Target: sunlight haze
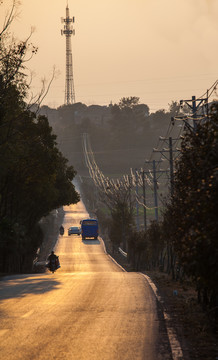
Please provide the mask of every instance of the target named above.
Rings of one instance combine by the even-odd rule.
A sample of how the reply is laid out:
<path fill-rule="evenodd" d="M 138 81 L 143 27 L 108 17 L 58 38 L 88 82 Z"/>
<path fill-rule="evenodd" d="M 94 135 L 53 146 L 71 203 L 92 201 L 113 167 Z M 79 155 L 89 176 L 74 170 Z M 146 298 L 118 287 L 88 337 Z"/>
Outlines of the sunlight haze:
<path fill-rule="evenodd" d="M 75 35 L 71 38 L 73 58 L 73 70 L 76 102 L 87 104 L 109 105 L 110 102 L 117 103 L 122 97 L 135 96 L 140 97 L 140 102 L 148 105 L 152 112 L 162 108 L 167 109 L 172 100 L 189 99 L 192 95 L 201 96 L 218 78 L 217 62 L 218 54 L 218 1 L 214 0 L 83 0 L 68 0 L 70 15 L 75 17 Z M 34 74 L 32 82 L 32 90 L 35 94 L 40 91 L 42 78 L 50 79 L 54 64 L 57 70 L 57 75 L 43 104 L 56 108 L 64 103 L 65 77 L 65 37 L 61 35 L 62 24 L 61 19 L 65 14 L 67 1 L 62 0 L 21 0 L 18 10 L 19 15 L 13 23 L 11 29 L 17 38 L 23 40 L 29 35 L 32 26 L 35 29 L 30 41 L 39 48 L 38 53 L 27 65 Z M 1 29 L 6 12 L 10 8 L 13 0 L 4 0 L 0 8 Z"/>

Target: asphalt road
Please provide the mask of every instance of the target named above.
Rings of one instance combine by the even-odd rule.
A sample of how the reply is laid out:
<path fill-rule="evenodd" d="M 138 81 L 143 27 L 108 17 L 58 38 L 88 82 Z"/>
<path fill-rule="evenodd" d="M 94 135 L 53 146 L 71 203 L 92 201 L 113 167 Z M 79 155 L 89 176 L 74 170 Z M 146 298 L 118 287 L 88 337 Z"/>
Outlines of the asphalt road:
<path fill-rule="evenodd" d="M 61 360 L 69 359 L 88 360 L 131 360 L 144 359 L 149 360 L 172 359 L 166 331 L 154 294 L 146 280 L 141 274 L 125 272 L 106 254 L 101 240 L 90 240 L 82 241 L 81 236 L 75 235 L 68 236 L 66 229 L 72 225 L 78 226 L 80 219 L 88 217 L 82 202 L 73 206 L 65 207 L 66 212 L 64 221 L 65 233 L 58 241 L 55 251 L 59 256 L 61 268 L 55 273 L 20 275 L 4 277 L 0 282 L 0 358 L 6 360 L 17 359 L 28 360 L 32 359 Z"/>

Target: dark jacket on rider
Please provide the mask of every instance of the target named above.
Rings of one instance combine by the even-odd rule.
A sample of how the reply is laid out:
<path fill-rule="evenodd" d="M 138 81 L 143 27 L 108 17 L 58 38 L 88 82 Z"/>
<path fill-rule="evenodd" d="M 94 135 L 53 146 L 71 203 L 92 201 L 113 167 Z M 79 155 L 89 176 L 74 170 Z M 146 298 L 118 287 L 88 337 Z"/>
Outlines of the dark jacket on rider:
<path fill-rule="evenodd" d="M 54 251 L 52 251 L 48 258 L 48 260 L 50 264 L 54 262 L 55 265 L 57 257 L 54 253 Z"/>

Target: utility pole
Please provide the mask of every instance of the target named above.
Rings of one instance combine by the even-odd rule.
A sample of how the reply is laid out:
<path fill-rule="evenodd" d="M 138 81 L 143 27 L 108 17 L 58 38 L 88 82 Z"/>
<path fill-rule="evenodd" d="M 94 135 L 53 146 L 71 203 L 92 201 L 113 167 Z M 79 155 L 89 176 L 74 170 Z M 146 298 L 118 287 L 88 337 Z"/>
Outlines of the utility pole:
<path fill-rule="evenodd" d="M 74 17 L 70 18 L 69 8 L 67 2 L 66 13 L 66 18 L 61 19 L 64 24 L 64 28 L 65 29 L 61 30 L 61 34 L 66 36 L 66 70 L 65 91 L 65 104 L 67 105 L 75 103 L 75 93 L 74 89 L 73 72 L 72 49 L 71 51 L 71 36 L 75 34 L 75 30 L 74 30 L 72 25 L 71 24 L 75 21 Z"/>
<path fill-rule="evenodd" d="M 138 176 L 137 169 L 135 170 L 136 184 L 136 197 L 137 195 L 136 204 L 136 221 L 137 231 L 139 231 L 139 211 L 138 196 Z"/>
<path fill-rule="evenodd" d="M 132 213 L 132 198 L 131 194 L 132 188 L 132 179 L 131 175 L 127 175 L 129 184 L 129 205 L 130 213 Z"/>
<path fill-rule="evenodd" d="M 199 109 L 202 102 L 206 102 L 208 109 L 208 92 L 207 94 L 207 98 L 196 99 L 196 96 L 192 96 L 192 99 L 184 100 L 180 100 L 180 107 L 182 107 L 184 102 L 192 111 L 192 115 L 191 117 L 193 120 L 193 127 L 191 127 L 189 123 L 187 121 L 187 116 L 180 116 L 172 117 L 171 119 L 174 124 L 174 122 L 175 118 L 177 120 L 183 120 L 187 126 L 195 132 L 196 132 L 197 128 L 197 121 L 200 119 L 202 119 L 202 115 L 198 115 L 197 113 Z"/>
<path fill-rule="evenodd" d="M 157 161 L 153 160 L 153 176 L 154 192 L 154 196 L 155 212 L 155 218 L 158 223 L 158 206 L 157 191 L 157 186 L 156 171 L 156 162 Z"/>
<path fill-rule="evenodd" d="M 155 161 L 157 160 L 150 161 L 146 160 L 145 163 L 147 164 L 152 163 L 153 169 L 153 183 L 154 195 L 154 199 L 155 215 L 155 220 L 158 221 L 158 205 L 157 188 L 158 188 L 157 183 L 157 175 L 156 164 L 162 162 L 162 160 L 160 161 Z M 166 171 L 160 171 L 158 171 L 158 173 L 162 173 Z"/>
<path fill-rule="evenodd" d="M 143 187 L 143 196 L 144 212 L 144 229 L 146 232 L 147 226 L 147 221 L 146 206 L 146 198 L 145 183 L 145 172 L 143 169 L 142 173 Z"/>
<path fill-rule="evenodd" d="M 170 185 L 171 193 L 171 197 L 173 196 L 174 192 L 174 173 L 173 158 L 173 154 L 172 141 L 172 137 L 169 137 L 169 154 L 170 160 L 169 158 L 170 164 L 170 179 L 171 187 Z"/>
<path fill-rule="evenodd" d="M 192 107 L 191 107 L 193 115 L 193 124 L 194 130 L 196 133 L 197 126 L 196 121 L 197 117 L 197 113 L 195 112 L 197 112 L 196 97 L 194 96 L 192 96 Z M 187 100 L 186 103 L 188 104 Z M 202 104 L 202 101 L 201 102 Z"/>
<path fill-rule="evenodd" d="M 155 160 L 151 161 L 145 160 L 145 163 L 148 164 L 152 164 L 153 170 L 153 181 L 154 199 L 155 217 L 155 219 L 157 222 L 159 217 L 158 212 L 158 197 L 157 192 L 158 188 L 157 179 L 157 174 L 160 174 L 161 177 L 161 174 L 169 172 L 166 170 L 157 170 L 156 168 L 157 164 L 162 162 L 164 160 L 158 160 L 160 161 Z M 144 174 L 150 173 L 148 172 L 144 172 Z"/>
<path fill-rule="evenodd" d="M 169 147 L 168 149 L 164 148 L 161 150 L 153 149 L 153 152 L 158 152 L 162 154 L 169 162 L 170 170 L 170 188 L 171 196 L 173 196 L 174 192 L 174 165 L 173 156 L 173 152 L 177 152 L 179 151 L 178 149 L 174 150 L 173 149 L 173 141 L 178 140 L 179 140 L 178 138 L 174 139 L 171 138 L 173 137 L 169 137 L 169 139 L 163 137 L 159 137 L 160 140 L 165 141 L 169 141 Z M 163 154 L 165 153 L 169 153 L 169 158 L 168 158 Z"/>

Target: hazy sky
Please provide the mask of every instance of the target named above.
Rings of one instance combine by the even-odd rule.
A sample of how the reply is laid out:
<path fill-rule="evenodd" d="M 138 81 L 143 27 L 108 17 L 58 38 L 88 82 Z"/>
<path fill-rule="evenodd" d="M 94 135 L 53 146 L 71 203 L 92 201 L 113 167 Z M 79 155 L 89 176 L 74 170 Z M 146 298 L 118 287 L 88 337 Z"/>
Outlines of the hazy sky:
<path fill-rule="evenodd" d="M 107 105 L 111 102 L 116 103 L 123 97 L 136 96 L 140 98 L 140 102 L 149 105 L 151 112 L 163 108 L 167 109 L 172 100 L 190 99 L 192 95 L 201 96 L 218 78 L 218 0 L 68 0 L 70 15 L 75 17 L 75 35 L 72 39 L 73 69 L 76 102 L 81 102 L 88 105 L 92 104 Z M 14 23 L 12 28 L 16 36 L 20 39 L 24 39 L 29 33 L 32 25 L 35 29 L 31 42 L 39 47 L 38 54 L 27 65 L 34 73 L 33 85 L 32 89 L 35 94 L 40 90 L 40 81 L 44 77 L 49 80 L 54 64 L 59 72 L 59 76 L 53 83 L 44 103 L 52 107 L 56 107 L 64 104 L 65 76 L 65 37 L 61 35 L 61 17 L 65 17 L 66 6 L 67 0 L 20 0 L 19 16 Z M 6 10 L 10 8 L 12 0 L 3 0 L 0 10 L 1 27 Z"/>

